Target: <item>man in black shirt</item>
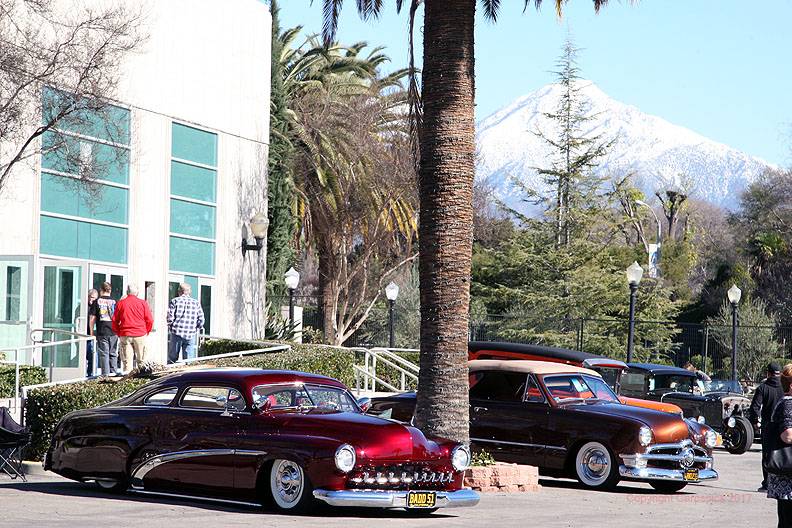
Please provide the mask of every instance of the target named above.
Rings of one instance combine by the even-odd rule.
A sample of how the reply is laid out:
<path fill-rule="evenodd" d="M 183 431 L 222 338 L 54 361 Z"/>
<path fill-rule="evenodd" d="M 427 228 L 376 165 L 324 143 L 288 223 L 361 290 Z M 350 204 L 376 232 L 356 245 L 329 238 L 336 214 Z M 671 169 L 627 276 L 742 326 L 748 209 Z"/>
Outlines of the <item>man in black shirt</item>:
<path fill-rule="evenodd" d="M 112 321 L 115 310 L 116 302 L 110 296 L 112 288 L 110 283 L 104 282 L 101 287 L 101 295 L 91 307 L 89 328 L 95 324 L 96 329 L 95 333 L 98 353 L 103 376 L 108 376 L 117 372 L 117 349 L 118 339 L 112 329 Z"/>
<path fill-rule="evenodd" d="M 770 362 L 767 367 L 767 379 L 756 388 L 748 414 L 748 418 L 755 427 L 758 427 L 759 419 L 761 417 L 761 425 L 764 430 L 770 422 L 772 414 L 777 404 L 783 397 L 783 390 L 780 383 L 780 374 L 781 368 L 776 362 Z M 768 436 L 762 430 L 762 460 L 764 460 L 771 446 L 770 445 Z M 767 478 L 767 474 L 763 466 L 763 480 L 759 491 L 766 491 Z"/>

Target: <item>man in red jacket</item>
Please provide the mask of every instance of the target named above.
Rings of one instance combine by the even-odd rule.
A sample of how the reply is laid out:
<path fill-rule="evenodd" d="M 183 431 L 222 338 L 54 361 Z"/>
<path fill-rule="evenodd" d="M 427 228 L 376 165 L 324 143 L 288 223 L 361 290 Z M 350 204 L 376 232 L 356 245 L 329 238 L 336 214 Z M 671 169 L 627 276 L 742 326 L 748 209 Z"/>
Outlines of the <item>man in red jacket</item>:
<path fill-rule="evenodd" d="M 138 287 L 130 283 L 127 287 L 127 296 L 117 302 L 112 321 L 112 330 L 120 339 L 120 350 L 124 372 L 128 373 L 132 370 L 133 366 L 139 366 L 145 361 L 145 336 L 151 332 L 153 325 L 153 317 L 147 301 L 137 297 Z M 130 346 L 134 354 L 134 365 L 131 360 L 129 350 Z"/>

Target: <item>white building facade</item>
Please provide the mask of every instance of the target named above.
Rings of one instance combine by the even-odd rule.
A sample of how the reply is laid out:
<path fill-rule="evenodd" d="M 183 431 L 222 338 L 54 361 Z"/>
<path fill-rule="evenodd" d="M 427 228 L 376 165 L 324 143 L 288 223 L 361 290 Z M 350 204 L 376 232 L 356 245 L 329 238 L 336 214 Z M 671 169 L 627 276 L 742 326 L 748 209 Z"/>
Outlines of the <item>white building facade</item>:
<path fill-rule="evenodd" d="M 166 308 L 181 281 L 192 285 L 193 296 L 200 300 L 206 315 L 205 334 L 252 338 L 264 327 L 265 249 L 243 253 L 241 248 L 250 218 L 267 210 L 267 145 L 269 134 L 270 50 L 271 20 L 267 5 L 257 0 L 127 0 L 131 6 L 142 7 L 146 41 L 122 65 L 116 106 L 110 113 L 114 134 L 108 137 L 103 128 L 73 130 L 65 126 L 46 134 L 41 141 L 57 141 L 104 162 L 98 173 L 95 192 L 84 191 L 74 184 L 73 166 L 45 153 L 35 163 L 16 167 L 11 179 L 0 193 L 0 349 L 26 345 L 32 329 L 45 327 L 85 333 L 87 291 L 106 281 L 112 283 L 114 299 L 121 298 L 127 284 L 134 283 L 151 307 L 155 322 L 147 343 L 147 359 L 165 363 L 167 351 Z M 56 366 L 56 378 L 78 377 L 84 372 L 84 352 L 77 346 L 64 346 L 40 359 Z M 41 97 L 57 96 L 57 91 L 45 86 Z"/>

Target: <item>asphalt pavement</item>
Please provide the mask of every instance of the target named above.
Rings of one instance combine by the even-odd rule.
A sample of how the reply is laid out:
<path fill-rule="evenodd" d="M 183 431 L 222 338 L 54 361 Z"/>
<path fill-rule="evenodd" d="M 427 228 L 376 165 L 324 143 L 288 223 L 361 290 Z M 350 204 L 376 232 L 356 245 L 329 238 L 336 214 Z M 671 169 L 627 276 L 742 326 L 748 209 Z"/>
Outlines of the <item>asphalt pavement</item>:
<path fill-rule="evenodd" d="M 12 481 L 0 473 L 0 527 L 91 527 L 192 528 L 263 526 L 337 527 L 344 528 L 380 526 L 449 527 L 578 527 L 606 526 L 618 528 L 676 526 L 775 527 L 775 501 L 756 491 L 761 479 L 759 447 L 756 443 L 751 451 L 742 455 L 731 455 L 722 450 L 716 451 L 715 465 L 720 474 L 719 480 L 705 484 L 691 485 L 674 495 L 661 495 L 643 483 L 621 483 L 613 493 L 584 490 L 575 481 L 559 479 L 541 479 L 542 489 L 537 493 L 484 494 L 478 507 L 452 510 L 440 510 L 429 518 L 413 518 L 403 511 L 334 509 L 324 508 L 312 516 L 291 516 L 262 511 L 258 508 L 195 500 L 167 498 L 131 493 L 111 495 L 97 489 L 94 485 L 74 482 L 49 474 L 31 476 L 28 483 Z"/>

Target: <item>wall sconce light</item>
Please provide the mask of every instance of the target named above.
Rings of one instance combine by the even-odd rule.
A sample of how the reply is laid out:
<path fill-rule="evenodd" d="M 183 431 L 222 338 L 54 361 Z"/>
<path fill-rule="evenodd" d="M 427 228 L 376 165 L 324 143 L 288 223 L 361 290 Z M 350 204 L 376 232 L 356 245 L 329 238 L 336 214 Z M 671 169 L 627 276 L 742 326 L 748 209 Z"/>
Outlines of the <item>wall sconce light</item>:
<path fill-rule="evenodd" d="M 256 242 L 255 244 L 249 244 L 247 238 L 243 236 L 242 243 L 242 247 L 243 257 L 247 251 L 260 251 L 263 247 L 263 241 L 267 233 L 269 222 L 267 215 L 263 213 L 259 212 L 250 220 L 250 230 Z"/>

